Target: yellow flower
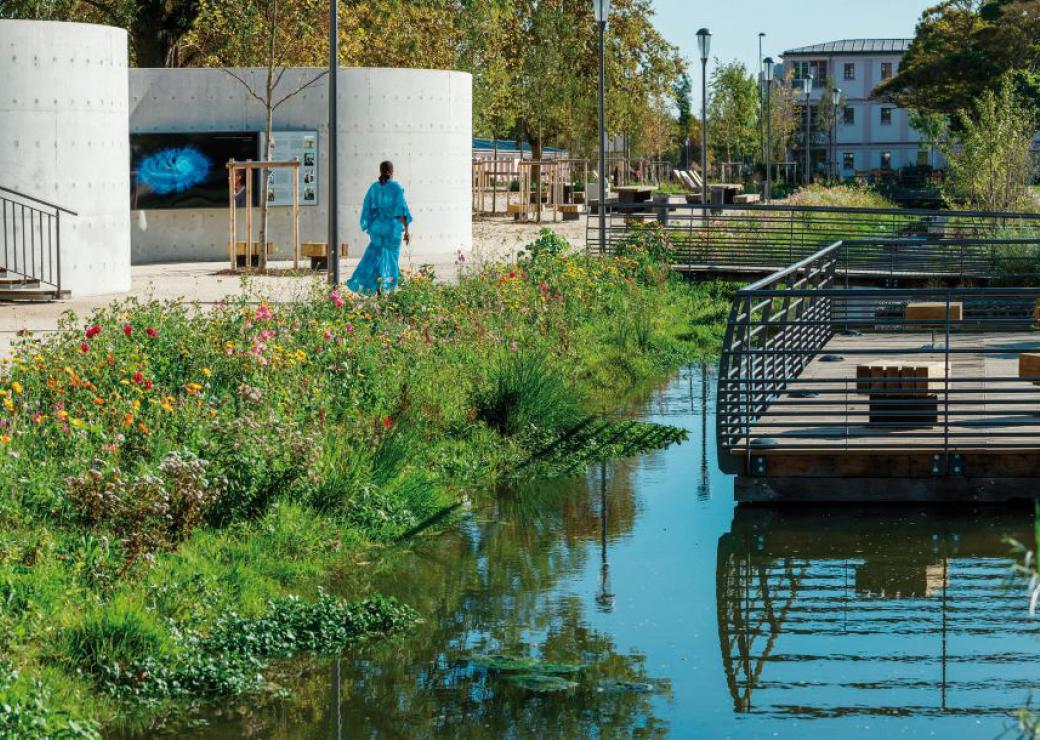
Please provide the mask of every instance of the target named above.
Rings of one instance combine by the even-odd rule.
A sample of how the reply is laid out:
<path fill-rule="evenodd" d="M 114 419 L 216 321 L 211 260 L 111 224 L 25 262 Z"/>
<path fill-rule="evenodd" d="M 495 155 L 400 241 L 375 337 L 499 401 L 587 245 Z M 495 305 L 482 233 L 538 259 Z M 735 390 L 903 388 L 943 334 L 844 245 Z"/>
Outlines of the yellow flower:
<path fill-rule="evenodd" d="M 161 409 L 171 414 L 174 410 L 174 408 L 169 397 L 164 397 L 161 402 Z"/>
<path fill-rule="evenodd" d="M 23 386 L 18 381 L 14 381 L 11 386 L 12 390 L 17 394 L 23 394 L 24 390 Z"/>
<path fill-rule="evenodd" d="M 83 428 L 87 425 L 82 419 L 78 418 L 73 418 L 70 423 L 73 427 L 78 428 Z"/>
<path fill-rule="evenodd" d="M 212 371 L 209 367 L 204 367 L 201 371 L 204 376 L 208 378 L 212 376 Z"/>
<path fill-rule="evenodd" d="M 10 398 L 4 398 L 3 405 L 5 409 L 9 412 L 13 412 L 15 407 L 14 408 L 14 404 Z"/>
<path fill-rule="evenodd" d="M 139 411 L 140 409 L 140 400 L 136 399 L 134 399 L 132 404 L 135 411 Z"/>
<path fill-rule="evenodd" d="M 198 394 L 201 390 L 203 386 L 197 383 L 190 383 L 185 386 L 186 391 L 190 394 L 194 395 Z"/>

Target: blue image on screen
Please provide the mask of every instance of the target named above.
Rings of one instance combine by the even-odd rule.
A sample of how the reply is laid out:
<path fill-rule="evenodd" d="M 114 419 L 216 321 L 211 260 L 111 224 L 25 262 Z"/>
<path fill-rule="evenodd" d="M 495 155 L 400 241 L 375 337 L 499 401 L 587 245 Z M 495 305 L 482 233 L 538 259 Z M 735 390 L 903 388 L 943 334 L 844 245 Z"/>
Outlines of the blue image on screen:
<path fill-rule="evenodd" d="M 185 192 L 207 180 L 212 166 L 211 160 L 195 147 L 172 147 L 158 151 L 142 159 L 138 167 L 138 179 L 149 186 L 156 194 L 162 195 Z"/>

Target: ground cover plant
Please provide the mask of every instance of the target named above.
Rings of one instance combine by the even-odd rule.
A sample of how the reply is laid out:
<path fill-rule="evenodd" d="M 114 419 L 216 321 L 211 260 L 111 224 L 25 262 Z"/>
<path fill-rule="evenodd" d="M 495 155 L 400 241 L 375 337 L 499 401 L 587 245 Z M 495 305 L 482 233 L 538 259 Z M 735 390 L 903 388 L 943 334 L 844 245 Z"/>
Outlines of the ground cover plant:
<path fill-rule="evenodd" d="M 565 242 L 547 232 L 516 260 L 466 273 L 453 285 L 442 285 L 419 273 L 389 297 L 362 299 L 320 287 L 306 300 L 284 304 L 242 298 L 205 311 L 179 303 L 123 301 L 88 317 L 66 316 L 60 331 L 42 340 L 26 334 L 0 372 L 0 644 L 7 659 L 0 683 L 3 727 L 49 722 L 59 737 L 89 737 L 107 722 L 133 711 L 146 729 L 186 701 L 263 691 L 266 662 L 299 651 L 336 652 L 360 639 L 392 635 L 422 615 L 377 595 L 362 603 L 342 603 L 319 590 L 345 569 L 360 567 L 368 549 L 396 542 L 510 475 L 571 473 L 576 463 L 668 444 L 675 433 L 600 419 L 625 393 L 716 347 L 729 291 L 725 286 L 688 284 L 660 267 L 668 246 L 641 241 L 616 259 L 574 256 Z"/>

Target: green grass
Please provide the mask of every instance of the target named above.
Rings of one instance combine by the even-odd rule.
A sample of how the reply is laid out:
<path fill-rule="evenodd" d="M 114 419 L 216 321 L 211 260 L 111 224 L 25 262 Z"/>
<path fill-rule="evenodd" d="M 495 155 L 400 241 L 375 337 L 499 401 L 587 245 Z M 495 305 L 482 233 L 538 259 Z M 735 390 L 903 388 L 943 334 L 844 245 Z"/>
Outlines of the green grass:
<path fill-rule="evenodd" d="M 78 724 L 87 733 L 120 717 L 176 713 L 185 701 L 260 691 L 265 661 L 285 649 L 230 650 L 229 643 L 300 644 L 303 650 L 339 649 L 352 641 L 406 626 L 411 612 L 376 599 L 379 609 L 330 601 L 320 590 L 375 549 L 437 522 L 462 497 L 524 469 L 546 475 L 571 472 L 583 462 L 676 441 L 672 432 L 604 427 L 594 415 L 615 408 L 619 398 L 718 346 L 728 293 L 726 286 L 689 284 L 661 270 L 650 234 L 629 257 L 605 260 L 567 256 L 567 245 L 546 234 L 518 263 L 489 266 L 448 287 L 417 276 L 389 297 L 361 301 L 317 291 L 308 301 L 278 306 L 241 301 L 204 312 L 180 303 L 116 303 L 86 319 L 68 315 L 59 334 L 22 340 L 14 360 L 0 371 L 0 644 L 11 668 L 0 683 L 0 728 L 30 721 Z M 346 615 L 369 614 L 369 627 L 346 635 L 326 628 Z M 325 623 L 306 646 L 286 633 Z M 594 429 L 578 441 L 574 429 Z"/>

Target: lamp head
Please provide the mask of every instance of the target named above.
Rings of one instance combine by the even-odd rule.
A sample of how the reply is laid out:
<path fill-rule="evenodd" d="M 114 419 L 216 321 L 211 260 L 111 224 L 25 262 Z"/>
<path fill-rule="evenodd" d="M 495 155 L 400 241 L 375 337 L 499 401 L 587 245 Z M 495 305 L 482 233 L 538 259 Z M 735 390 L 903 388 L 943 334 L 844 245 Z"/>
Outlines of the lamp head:
<path fill-rule="evenodd" d="M 766 57 L 763 61 L 763 80 L 768 83 L 774 80 L 775 63 L 772 57 Z"/>
<path fill-rule="evenodd" d="M 837 88 L 832 91 L 832 101 L 834 106 L 836 107 L 840 104 L 842 96 L 842 90 L 839 88 Z"/>
<path fill-rule="evenodd" d="M 700 56 L 702 63 L 706 63 L 708 60 L 710 55 L 711 33 L 707 28 L 702 28 L 696 32 Z"/>
<path fill-rule="evenodd" d="M 811 96 L 813 89 L 813 85 L 814 77 L 810 72 L 802 81 L 803 87 L 803 92 L 807 97 Z"/>
<path fill-rule="evenodd" d="M 605 24 L 608 22 L 611 4 L 611 0 L 593 0 L 595 19 L 597 23 Z"/>

